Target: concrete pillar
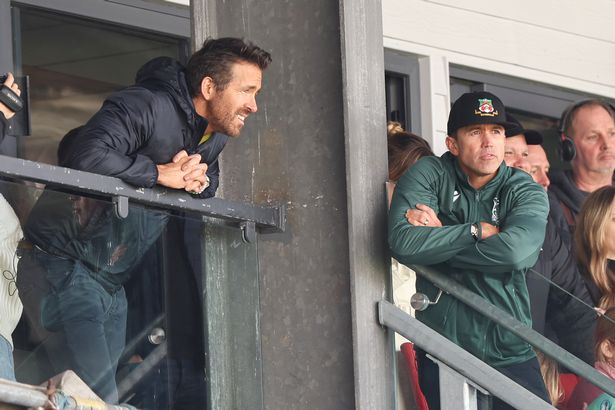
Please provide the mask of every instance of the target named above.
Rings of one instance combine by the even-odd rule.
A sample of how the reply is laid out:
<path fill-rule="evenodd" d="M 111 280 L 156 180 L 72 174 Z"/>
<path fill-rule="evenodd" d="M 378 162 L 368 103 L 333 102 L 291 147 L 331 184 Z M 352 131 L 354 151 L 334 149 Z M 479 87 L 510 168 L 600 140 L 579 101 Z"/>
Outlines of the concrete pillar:
<path fill-rule="evenodd" d="M 193 10 L 201 10 L 202 28 L 195 24 L 193 36 L 204 39 L 206 27 L 215 28 L 215 35 L 245 37 L 271 52 L 274 61 L 264 75 L 263 89 L 258 100 L 259 112 L 250 116 L 240 138 L 229 141 L 220 164 L 223 197 L 257 204 L 282 203 L 287 206 L 288 220 L 286 233 L 259 235 L 258 246 L 264 409 L 383 409 L 392 407 L 392 362 L 387 332 L 378 326 L 375 303 L 386 296 L 387 259 L 385 250 L 386 208 L 384 185 L 386 178 L 386 159 L 384 77 L 380 0 L 321 0 L 284 2 L 277 0 L 192 0 Z"/>

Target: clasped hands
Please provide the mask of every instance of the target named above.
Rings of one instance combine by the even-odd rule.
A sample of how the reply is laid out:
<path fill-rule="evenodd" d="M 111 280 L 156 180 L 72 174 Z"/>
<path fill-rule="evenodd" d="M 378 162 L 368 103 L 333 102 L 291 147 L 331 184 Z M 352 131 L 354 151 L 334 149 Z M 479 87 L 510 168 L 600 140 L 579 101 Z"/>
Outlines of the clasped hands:
<path fill-rule="evenodd" d="M 408 222 L 414 226 L 437 227 L 442 227 L 442 224 L 433 209 L 426 205 L 422 204 L 417 204 L 415 209 L 408 209 L 405 215 Z M 481 239 L 486 239 L 499 233 L 499 228 L 496 226 L 483 221 L 480 222 L 482 232 Z"/>
<path fill-rule="evenodd" d="M 184 150 L 182 150 L 175 155 L 170 163 L 157 165 L 158 173 L 158 178 L 157 183 L 166 187 L 177 189 L 183 189 L 188 192 L 194 194 L 199 194 L 205 190 L 209 185 L 209 179 L 206 174 L 208 168 L 207 164 L 201 162 L 201 154 L 195 154 L 190 155 Z"/>

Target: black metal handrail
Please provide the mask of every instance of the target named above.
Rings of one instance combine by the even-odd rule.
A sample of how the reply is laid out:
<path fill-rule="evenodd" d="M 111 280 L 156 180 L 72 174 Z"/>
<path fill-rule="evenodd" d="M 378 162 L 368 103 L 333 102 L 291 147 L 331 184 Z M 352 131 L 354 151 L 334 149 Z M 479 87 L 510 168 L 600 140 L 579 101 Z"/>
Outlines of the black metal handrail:
<path fill-rule="evenodd" d="M 286 217 L 284 205 L 268 207 L 255 206 L 243 203 L 216 198 L 202 199 L 194 197 L 187 193 L 159 187 L 150 189 L 134 187 L 117 178 L 56 166 L 0 155 L 0 175 L 7 177 L 60 186 L 82 192 L 114 198 L 123 198 L 141 204 L 167 209 L 189 211 L 208 216 L 232 221 L 252 223 L 262 232 L 283 232 L 285 228 Z M 126 204 L 126 201 L 118 201 L 119 204 Z"/>

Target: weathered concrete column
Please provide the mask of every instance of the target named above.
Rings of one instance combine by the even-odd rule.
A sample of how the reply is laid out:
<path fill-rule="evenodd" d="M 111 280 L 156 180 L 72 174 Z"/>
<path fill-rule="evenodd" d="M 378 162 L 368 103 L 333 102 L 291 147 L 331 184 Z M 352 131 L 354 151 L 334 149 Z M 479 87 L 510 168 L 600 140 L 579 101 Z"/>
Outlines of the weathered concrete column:
<path fill-rule="evenodd" d="M 386 158 L 384 76 L 380 0 L 321 0 L 284 2 L 277 0 L 192 0 L 192 8 L 208 16 L 202 30 L 195 24 L 196 38 L 206 38 L 205 27 L 215 27 L 216 35 L 245 37 L 271 52 L 274 61 L 265 73 L 263 89 L 258 99 L 259 112 L 249 118 L 241 136 L 229 142 L 223 154 L 221 165 L 223 197 L 260 204 L 271 202 L 286 204 L 288 213 L 287 230 L 284 234 L 259 235 L 258 247 L 264 407 L 268 409 L 386 409 L 392 407 L 392 363 L 386 331 L 379 327 L 376 315 L 376 302 L 385 297 L 387 271 L 385 203 Z"/>

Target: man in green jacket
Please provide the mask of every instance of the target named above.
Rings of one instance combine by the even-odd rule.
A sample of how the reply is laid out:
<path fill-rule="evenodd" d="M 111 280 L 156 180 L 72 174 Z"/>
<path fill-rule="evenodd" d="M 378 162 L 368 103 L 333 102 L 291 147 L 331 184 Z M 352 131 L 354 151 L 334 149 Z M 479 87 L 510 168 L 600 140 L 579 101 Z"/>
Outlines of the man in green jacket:
<path fill-rule="evenodd" d="M 527 173 L 506 166 L 504 162 L 505 130 L 513 125 L 507 122 L 504 106 L 497 96 L 487 92 L 475 92 L 462 95 L 452 106 L 448 122 L 446 144 L 449 151 L 440 157 L 422 158 L 399 179 L 392 201 L 389 216 L 389 242 L 394 258 L 405 264 L 429 265 L 445 273 L 526 325 L 531 326 L 529 299 L 524 273 L 536 262 L 544 237 L 549 206 L 545 192 Z M 535 354 L 530 345 L 448 294 L 443 294 L 438 303 L 416 314 L 418 319 L 539 396 L 548 401 L 547 395 Z M 420 384 L 432 410 L 439 408 L 437 366 L 419 353 Z M 419 275 L 416 289 L 435 300 L 438 289 Z M 494 408 L 513 408 L 494 397 Z"/>

